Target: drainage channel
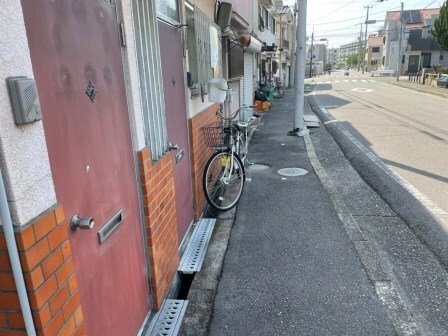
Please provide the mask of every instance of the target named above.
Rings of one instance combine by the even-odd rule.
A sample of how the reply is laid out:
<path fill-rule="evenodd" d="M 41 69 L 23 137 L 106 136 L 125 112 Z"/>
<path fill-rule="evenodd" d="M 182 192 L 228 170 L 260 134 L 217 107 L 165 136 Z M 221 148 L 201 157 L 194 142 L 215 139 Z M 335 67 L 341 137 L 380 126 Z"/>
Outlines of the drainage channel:
<path fill-rule="evenodd" d="M 196 273 L 200 271 L 216 221 L 216 219 L 208 218 L 204 218 L 197 223 L 182 257 L 179 263 L 178 272 L 178 277 L 179 289 L 175 300 L 167 299 L 160 310 L 153 319 L 145 335 L 146 336 L 177 336 L 188 302 L 187 297 Z"/>

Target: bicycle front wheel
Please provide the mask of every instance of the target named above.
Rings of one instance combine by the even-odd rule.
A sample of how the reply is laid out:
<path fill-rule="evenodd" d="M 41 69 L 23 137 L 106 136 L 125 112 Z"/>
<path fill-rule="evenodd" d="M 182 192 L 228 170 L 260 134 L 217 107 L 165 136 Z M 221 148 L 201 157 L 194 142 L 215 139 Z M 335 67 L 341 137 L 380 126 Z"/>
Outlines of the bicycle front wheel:
<path fill-rule="evenodd" d="M 240 198 L 243 190 L 245 178 L 245 172 L 244 167 L 240 159 L 235 153 L 229 152 L 217 152 L 211 156 L 205 167 L 203 178 L 203 185 L 204 193 L 208 203 L 215 209 L 223 211 L 229 210 L 235 206 Z"/>
<path fill-rule="evenodd" d="M 284 88 L 280 87 L 277 87 L 274 89 L 273 96 L 275 99 L 281 99 L 284 95 Z"/>

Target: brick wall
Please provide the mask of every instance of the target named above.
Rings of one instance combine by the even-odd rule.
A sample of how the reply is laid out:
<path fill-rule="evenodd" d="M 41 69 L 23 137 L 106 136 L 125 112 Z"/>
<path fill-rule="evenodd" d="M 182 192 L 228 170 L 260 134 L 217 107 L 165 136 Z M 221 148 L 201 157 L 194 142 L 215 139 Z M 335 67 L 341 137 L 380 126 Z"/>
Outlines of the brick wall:
<path fill-rule="evenodd" d="M 150 272 L 151 276 L 150 283 L 154 310 L 159 310 L 170 288 L 177 270 L 179 261 L 176 207 L 174 180 L 174 168 L 173 155 L 169 153 L 153 165 L 151 159 L 150 149 L 146 148 L 139 153 L 139 164 L 143 198 L 146 234 L 150 266 Z"/>
<path fill-rule="evenodd" d="M 206 199 L 203 192 L 202 181 L 204 168 L 206 163 L 213 152 L 212 150 L 205 146 L 202 134 L 200 128 L 213 122 L 217 122 L 221 119 L 216 115 L 216 110 L 220 105 L 215 104 L 195 116 L 189 120 L 190 144 L 190 149 L 192 165 L 192 178 L 193 188 L 194 210 L 194 220 L 198 221 L 206 205 Z"/>
<path fill-rule="evenodd" d="M 83 317 L 68 237 L 69 226 L 66 222 L 62 206 L 55 206 L 39 216 L 20 231 L 15 234 L 35 326 L 38 335 L 84 335 Z M 0 336 L 26 335 L 24 324 L 7 250 L 4 233 L 0 231 Z"/>

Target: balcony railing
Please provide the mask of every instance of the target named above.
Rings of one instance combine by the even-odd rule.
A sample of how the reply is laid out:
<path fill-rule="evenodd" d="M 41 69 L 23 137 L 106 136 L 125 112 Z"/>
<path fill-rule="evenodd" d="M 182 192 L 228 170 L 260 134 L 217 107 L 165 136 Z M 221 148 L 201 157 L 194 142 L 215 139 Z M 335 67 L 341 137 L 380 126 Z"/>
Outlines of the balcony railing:
<path fill-rule="evenodd" d="M 439 45 L 436 41 L 437 40 L 426 38 L 427 39 L 421 38 L 409 38 L 408 41 L 408 51 L 440 51 L 441 49 Z"/>

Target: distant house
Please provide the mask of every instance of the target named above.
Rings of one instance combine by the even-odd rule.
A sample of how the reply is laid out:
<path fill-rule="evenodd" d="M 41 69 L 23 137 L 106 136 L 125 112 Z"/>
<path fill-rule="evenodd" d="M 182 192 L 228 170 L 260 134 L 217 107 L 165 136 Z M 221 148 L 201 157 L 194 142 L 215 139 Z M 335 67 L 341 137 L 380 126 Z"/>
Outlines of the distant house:
<path fill-rule="evenodd" d="M 448 67 L 448 52 L 442 51 L 439 45 L 430 32 L 434 24 L 435 19 L 439 16 L 440 8 L 433 9 L 421 9 L 404 11 L 402 18 L 399 11 L 395 11 L 387 12 L 384 27 L 382 62 L 382 68 L 395 70 L 399 69 L 401 74 L 414 73 L 423 68 L 430 68 L 437 64 L 443 67 Z M 400 65 L 398 68 L 400 28 L 403 33 L 401 49 Z M 402 21 L 403 25 L 399 22 Z"/>
<path fill-rule="evenodd" d="M 383 37 L 381 36 L 372 36 L 368 38 L 367 43 L 367 52 L 365 56 L 366 58 L 366 68 L 365 70 L 369 72 L 373 70 L 377 70 L 381 65 L 382 55 L 383 41 Z"/>
<path fill-rule="evenodd" d="M 329 48 L 327 51 L 327 55 L 326 59 L 327 63 L 328 64 L 332 66 L 336 66 L 338 62 L 339 57 L 339 53 L 340 49 L 338 48 Z"/>

